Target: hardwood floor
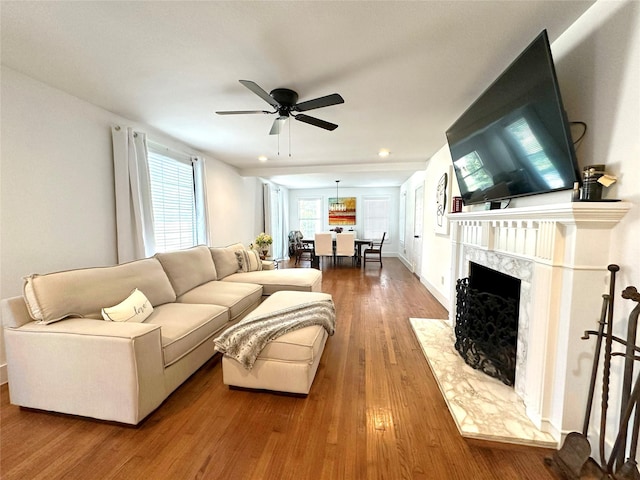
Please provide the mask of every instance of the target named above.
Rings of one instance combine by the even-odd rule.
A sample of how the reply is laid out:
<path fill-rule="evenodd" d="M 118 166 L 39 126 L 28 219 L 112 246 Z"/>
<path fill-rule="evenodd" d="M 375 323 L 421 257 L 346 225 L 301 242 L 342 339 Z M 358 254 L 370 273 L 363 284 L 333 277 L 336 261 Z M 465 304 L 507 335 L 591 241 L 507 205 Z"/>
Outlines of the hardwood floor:
<path fill-rule="evenodd" d="M 550 450 L 466 440 L 459 435 L 410 326 L 408 317 L 446 318 L 446 311 L 397 259 L 384 259 L 384 268 L 372 263 L 364 269 L 353 268 L 346 262 L 340 266 L 323 265 L 323 290 L 332 294 L 338 313 L 337 333 L 328 340 L 311 392 L 307 397 L 231 389 L 223 385 L 219 358 L 211 359 L 140 425 L 134 428 L 82 418 L 23 409 L 10 405 L 7 384 L 1 387 L 0 476 L 3 480 L 24 479 L 375 479 L 521 479 L 542 480 L 555 478 L 542 462 Z"/>

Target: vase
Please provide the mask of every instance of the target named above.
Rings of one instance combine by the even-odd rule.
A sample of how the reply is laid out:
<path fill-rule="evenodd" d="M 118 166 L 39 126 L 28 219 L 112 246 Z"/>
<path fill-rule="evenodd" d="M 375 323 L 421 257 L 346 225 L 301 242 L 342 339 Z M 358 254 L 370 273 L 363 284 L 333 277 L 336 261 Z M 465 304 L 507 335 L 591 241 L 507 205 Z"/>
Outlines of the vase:
<path fill-rule="evenodd" d="M 268 253 L 268 249 L 263 249 L 262 252 L 262 259 L 265 259 L 267 257 Z"/>

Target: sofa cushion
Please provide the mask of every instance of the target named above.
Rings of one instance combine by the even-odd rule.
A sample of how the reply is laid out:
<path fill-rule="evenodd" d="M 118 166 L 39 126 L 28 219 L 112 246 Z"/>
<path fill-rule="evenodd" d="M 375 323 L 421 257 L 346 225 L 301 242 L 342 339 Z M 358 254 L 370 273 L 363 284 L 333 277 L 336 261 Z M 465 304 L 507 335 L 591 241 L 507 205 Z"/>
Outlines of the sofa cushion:
<path fill-rule="evenodd" d="M 245 250 L 245 248 L 240 242 L 226 247 L 211 247 L 210 250 L 217 273 L 217 279 L 220 280 L 231 274 L 238 272 L 239 268 L 238 261 L 236 257 L 235 252 L 239 250 Z"/>
<path fill-rule="evenodd" d="M 161 330 L 163 357 L 165 367 L 171 365 L 209 339 L 228 322 L 228 309 L 222 306 L 212 305 L 170 303 L 157 307 L 145 323 L 159 325 Z"/>
<path fill-rule="evenodd" d="M 293 269 L 263 270 L 261 271 L 237 273 L 224 278 L 223 282 L 234 282 L 255 283 L 263 286 L 263 295 L 270 295 L 280 290 L 314 292 L 320 292 L 322 287 L 322 273 L 319 269 L 303 268 L 297 268 Z"/>
<path fill-rule="evenodd" d="M 181 295 L 195 287 L 212 280 L 216 280 L 217 276 L 216 269 L 209 248 L 201 245 L 187 249 L 161 253 L 157 253 L 155 256 L 160 262 L 166 273 L 174 289 L 177 297 Z"/>
<path fill-rule="evenodd" d="M 213 281 L 197 287 L 177 298 L 180 303 L 220 305 L 229 308 L 229 320 L 234 320 L 246 311 L 260 302 L 262 295 L 262 286 L 254 284 Z"/>
<path fill-rule="evenodd" d="M 26 277 L 23 290 L 25 300 L 31 317 L 42 323 L 50 323 L 71 316 L 87 317 L 101 319 L 101 309 L 106 305 L 114 305 L 122 301 L 136 288 L 143 292 L 153 307 L 176 300 L 176 295 L 167 276 L 158 260 L 154 258 L 149 258 L 115 266 L 90 268 L 58 272 L 41 275 L 36 274 Z"/>
<path fill-rule="evenodd" d="M 254 250 L 247 250 L 244 249 L 240 250 L 236 250 L 235 253 L 239 266 L 239 270 L 243 272 L 258 271 L 263 269 L 263 265 L 258 252 Z"/>
<path fill-rule="evenodd" d="M 153 308 L 145 295 L 139 289 L 135 289 L 125 300 L 112 307 L 103 308 L 101 311 L 102 316 L 105 321 L 128 322 L 142 322 L 153 312 Z"/>

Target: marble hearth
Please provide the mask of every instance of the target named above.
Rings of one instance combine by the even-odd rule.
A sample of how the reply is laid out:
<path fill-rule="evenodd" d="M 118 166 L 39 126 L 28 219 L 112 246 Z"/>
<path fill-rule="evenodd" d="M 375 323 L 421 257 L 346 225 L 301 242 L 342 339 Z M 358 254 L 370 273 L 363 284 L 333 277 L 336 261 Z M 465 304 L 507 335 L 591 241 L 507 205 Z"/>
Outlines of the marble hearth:
<path fill-rule="evenodd" d="M 455 213 L 448 216 L 451 226 L 452 266 L 451 301 L 449 328 L 455 324 L 455 281 L 468 275 L 470 261 L 521 279 L 515 386 L 515 394 L 522 399 L 526 415 L 537 429 L 560 441 L 562 435 L 581 428 L 590 372 L 593 344 L 579 340 L 584 330 L 595 327 L 601 307 L 602 294 L 607 292 L 610 232 L 630 208 L 630 203 L 578 203 L 561 204 Z"/>

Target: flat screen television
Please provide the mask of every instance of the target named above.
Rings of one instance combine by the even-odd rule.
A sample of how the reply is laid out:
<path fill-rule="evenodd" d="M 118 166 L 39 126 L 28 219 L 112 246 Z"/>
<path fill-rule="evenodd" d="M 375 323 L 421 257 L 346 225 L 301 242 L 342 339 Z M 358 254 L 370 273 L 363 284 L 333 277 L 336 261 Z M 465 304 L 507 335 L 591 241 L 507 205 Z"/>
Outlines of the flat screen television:
<path fill-rule="evenodd" d="M 483 93 L 446 132 L 455 172 L 463 201 L 465 205 L 499 201 L 510 198 L 543 193 L 573 188 L 574 182 L 579 181 L 579 175 L 572 137 L 560 93 L 546 30 L 544 30 Z"/>

